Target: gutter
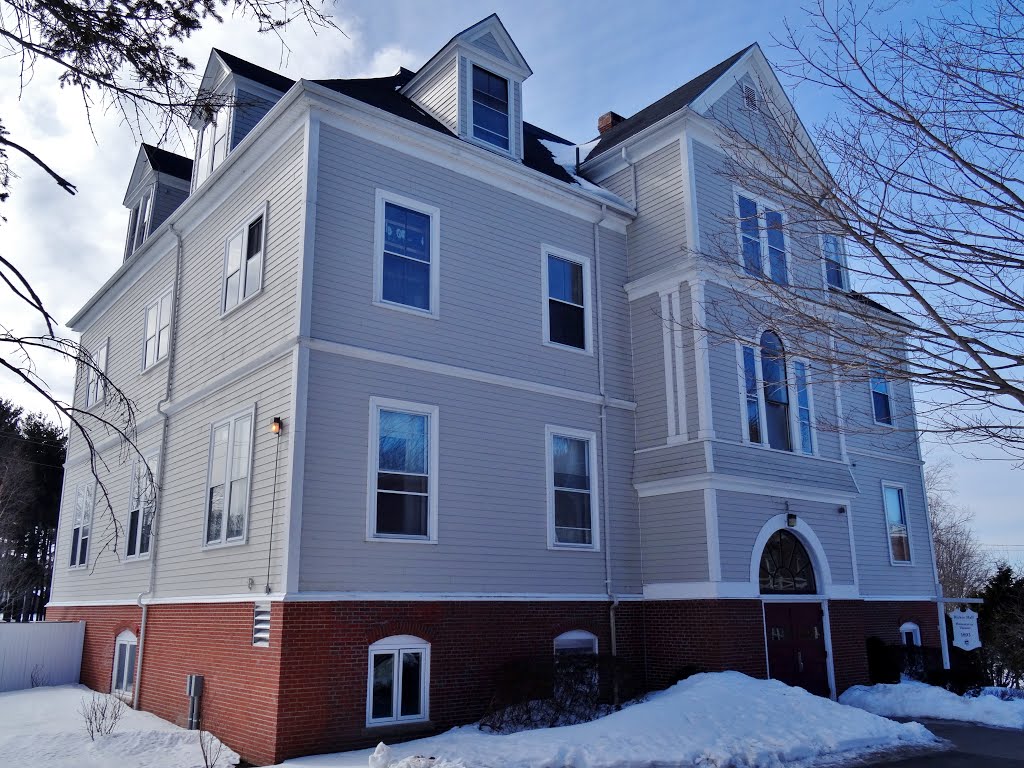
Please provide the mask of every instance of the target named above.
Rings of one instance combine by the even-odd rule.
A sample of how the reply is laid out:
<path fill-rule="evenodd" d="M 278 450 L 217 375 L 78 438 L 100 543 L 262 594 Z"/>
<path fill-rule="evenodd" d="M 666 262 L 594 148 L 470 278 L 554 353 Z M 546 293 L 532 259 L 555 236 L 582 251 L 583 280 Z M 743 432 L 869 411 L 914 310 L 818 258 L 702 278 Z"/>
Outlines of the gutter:
<path fill-rule="evenodd" d="M 168 356 L 167 376 L 164 396 L 158 404 L 157 409 L 162 417 L 162 425 L 160 449 L 157 474 L 155 481 L 157 489 L 157 502 L 151 529 L 151 542 L 149 556 L 149 579 L 147 589 L 138 595 L 136 602 L 142 611 L 137 651 L 136 669 L 133 690 L 132 707 L 138 710 L 142 676 L 149 603 L 145 598 L 151 598 L 155 592 L 156 580 L 156 569 L 159 539 L 158 532 L 162 511 L 163 489 L 167 460 L 167 449 L 169 438 L 169 416 L 164 409 L 165 405 L 171 401 L 177 344 L 176 335 L 180 304 L 180 295 L 182 268 L 184 253 L 182 236 L 174 227 L 172 221 L 168 226 L 176 239 L 176 256 L 171 319 Z"/>

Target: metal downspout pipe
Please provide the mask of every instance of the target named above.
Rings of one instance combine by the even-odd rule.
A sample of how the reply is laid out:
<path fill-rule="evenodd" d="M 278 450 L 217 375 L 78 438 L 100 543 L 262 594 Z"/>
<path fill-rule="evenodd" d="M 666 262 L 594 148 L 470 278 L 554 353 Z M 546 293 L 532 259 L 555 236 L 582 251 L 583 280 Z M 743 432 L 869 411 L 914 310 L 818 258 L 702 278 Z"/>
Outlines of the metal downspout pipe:
<path fill-rule="evenodd" d="M 162 500 L 169 432 L 168 425 L 169 417 L 164 410 L 165 405 L 171 400 L 176 352 L 176 330 L 178 323 L 181 277 L 183 257 L 183 243 L 181 234 L 175 229 L 173 223 L 168 226 L 176 239 L 176 254 L 172 304 L 172 315 L 170 327 L 170 348 L 168 352 L 167 377 L 164 398 L 157 404 L 157 410 L 162 416 L 162 429 L 156 481 L 157 491 L 157 503 L 151 531 L 151 546 L 149 556 L 149 580 L 147 590 L 139 594 L 136 601 L 142 612 L 140 626 L 132 704 L 134 709 L 138 709 L 142 675 L 149 604 L 142 602 L 144 598 L 152 596 L 155 590 L 157 553 L 159 542 L 158 530 L 162 512 Z"/>

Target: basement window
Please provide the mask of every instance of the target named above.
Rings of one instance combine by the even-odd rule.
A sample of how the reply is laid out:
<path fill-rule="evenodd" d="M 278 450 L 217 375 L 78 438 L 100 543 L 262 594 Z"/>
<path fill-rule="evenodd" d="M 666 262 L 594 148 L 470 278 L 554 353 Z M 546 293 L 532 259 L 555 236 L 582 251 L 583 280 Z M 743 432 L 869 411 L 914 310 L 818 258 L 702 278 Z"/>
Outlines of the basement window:
<path fill-rule="evenodd" d="M 375 725 L 428 720 L 428 704 L 430 657 L 430 644 L 418 637 L 404 635 L 385 638 L 371 645 L 369 651 L 367 706 L 367 726 Z"/>
<path fill-rule="evenodd" d="M 266 647 L 270 645 L 271 613 L 271 608 L 270 603 L 254 603 L 254 609 L 253 632 L 253 645 L 256 646 Z"/>

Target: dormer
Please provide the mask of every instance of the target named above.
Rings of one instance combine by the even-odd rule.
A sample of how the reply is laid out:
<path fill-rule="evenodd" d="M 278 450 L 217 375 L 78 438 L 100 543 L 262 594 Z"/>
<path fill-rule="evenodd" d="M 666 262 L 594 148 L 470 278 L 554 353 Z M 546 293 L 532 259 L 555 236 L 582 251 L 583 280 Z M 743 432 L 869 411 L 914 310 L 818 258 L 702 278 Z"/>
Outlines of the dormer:
<path fill-rule="evenodd" d="M 403 94 L 461 138 L 472 143 L 521 162 L 523 157 L 522 83 L 533 73 L 495 13 L 454 37 L 420 69 L 402 89 Z"/>
<path fill-rule="evenodd" d="M 197 188 L 223 161 L 293 84 L 292 80 L 217 49 L 212 49 L 200 88 L 204 103 L 194 107 L 189 125 L 198 132 L 192 185 L 192 189 Z"/>
<path fill-rule="evenodd" d="M 126 261 L 139 247 L 188 196 L 192 171 L 192 161 L 187 158 L 147 144 L 141 144 L 123 203 L 131 211 L 125 249 Z"/>

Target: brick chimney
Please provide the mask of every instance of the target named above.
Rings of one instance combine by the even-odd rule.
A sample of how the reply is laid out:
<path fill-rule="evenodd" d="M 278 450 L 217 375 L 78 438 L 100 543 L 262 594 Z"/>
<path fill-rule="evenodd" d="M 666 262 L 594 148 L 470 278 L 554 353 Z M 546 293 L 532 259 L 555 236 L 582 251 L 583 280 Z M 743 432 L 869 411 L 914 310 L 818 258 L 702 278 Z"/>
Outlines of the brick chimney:
<path fill-rule="evenodd" d="M 599 134 L 603 134 L 625 120 L 625 118 L 617 113 L 610 111 L 598 117 L 598 128 Z"/>

